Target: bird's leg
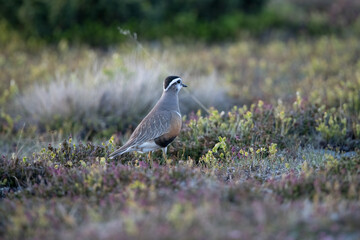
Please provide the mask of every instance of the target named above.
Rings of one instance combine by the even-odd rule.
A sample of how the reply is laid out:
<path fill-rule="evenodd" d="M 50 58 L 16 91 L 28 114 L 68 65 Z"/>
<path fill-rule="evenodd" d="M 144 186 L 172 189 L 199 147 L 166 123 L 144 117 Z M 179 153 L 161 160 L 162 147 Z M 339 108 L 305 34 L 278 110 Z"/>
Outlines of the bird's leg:
<path fill-rule="evenodd" d="M 167 162 L 167 147 L 163 148 L 162 147 L 163 157 L 165 161 L 166 164 Z"/>
<path fill-rule="evenodd" d="M 148 160 L 151 168 L 153 165 L 153 160 L 151 156 L 151 151 L 149 151 L 148 156 Z"/>

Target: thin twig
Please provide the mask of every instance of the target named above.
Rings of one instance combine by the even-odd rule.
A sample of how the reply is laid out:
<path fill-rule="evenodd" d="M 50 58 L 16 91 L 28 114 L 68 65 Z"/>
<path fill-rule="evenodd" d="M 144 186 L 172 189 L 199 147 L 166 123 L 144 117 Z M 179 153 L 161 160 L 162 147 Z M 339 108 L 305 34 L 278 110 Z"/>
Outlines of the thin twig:
<path fill-rule="evenodd" d="M 123 35 L 129 37 L 138 47 L 139 48 L 153 61 L 160 66 L 162 70 L 168 73 L 170 72 L 165 68 L 163 64 L 150 54 L 148 50 L 145 48 L 143 46 L 138 40 L 137 35 L 136 33 L 133 33 L 129 30 L 118 27 L 119 32 Z M 187 92 L 192 99 L 204 110 L 209 114 L 210 114 L 210 112 L 208 108 L 194 95 L 192 94 L 190 90 L 186 89 L 185 88 L 185 92 Z"/>

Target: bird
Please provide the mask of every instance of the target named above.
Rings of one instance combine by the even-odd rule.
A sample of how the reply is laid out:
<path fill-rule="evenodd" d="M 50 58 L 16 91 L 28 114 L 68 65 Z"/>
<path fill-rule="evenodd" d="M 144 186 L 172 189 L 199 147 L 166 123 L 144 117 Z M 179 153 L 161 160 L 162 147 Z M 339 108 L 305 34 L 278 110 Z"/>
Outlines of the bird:
<path fill-rule="evenodd" d="M 184 87 L 188 87 L 182 82 L 182 78 L 178 76 L 169 76 L 165 78 L 163 85 L 163 93 L 158 101 L 152 109 L 139 124 L 125 144 L 109 155 L 110 159 L 114 159 L 116 157 L 128 152 L 135 152 L 145 153 L 149 152 L 149 159 L 151 152 L 162 148 L 164 157 L 166 160 L 167 146 L 179 135 L 182 124 L 182 119 L 179 106 L 178 92 Z"/>

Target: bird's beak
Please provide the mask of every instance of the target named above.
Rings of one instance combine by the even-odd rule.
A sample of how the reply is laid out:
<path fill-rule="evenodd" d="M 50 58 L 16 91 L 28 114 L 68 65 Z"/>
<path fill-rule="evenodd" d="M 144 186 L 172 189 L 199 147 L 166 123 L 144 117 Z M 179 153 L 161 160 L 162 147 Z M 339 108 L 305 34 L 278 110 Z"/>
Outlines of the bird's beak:
<path fill-rule="evenodd" d="M 188 86 L 182 83 L 182 87 L 186 87 Z"/>

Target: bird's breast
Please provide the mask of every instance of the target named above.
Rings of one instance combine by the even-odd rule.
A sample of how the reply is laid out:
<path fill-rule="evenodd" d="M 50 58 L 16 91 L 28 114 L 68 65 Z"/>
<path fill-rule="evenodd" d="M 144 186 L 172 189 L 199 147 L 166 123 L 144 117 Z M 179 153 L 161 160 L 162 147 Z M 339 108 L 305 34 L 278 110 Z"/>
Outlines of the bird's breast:
<path fill-rule="evenodd" d="M 170 130 L 166 133 L 155 139 L 155 143 L 160 146 L 162 147 L 166 147 L 169 144 L 179 135 L 181 128 L 182 123 L 181 116 L 180 114 L 176 112 L 172 112 L 171 122 L 170 126 Z"/>

